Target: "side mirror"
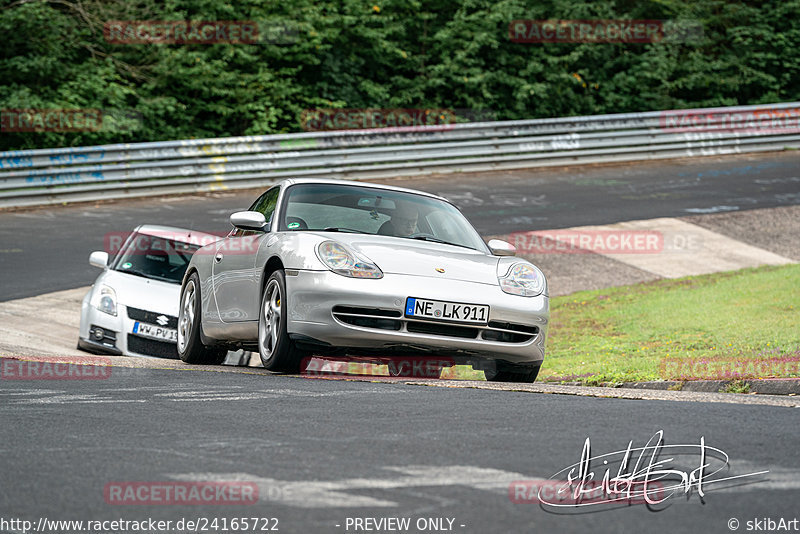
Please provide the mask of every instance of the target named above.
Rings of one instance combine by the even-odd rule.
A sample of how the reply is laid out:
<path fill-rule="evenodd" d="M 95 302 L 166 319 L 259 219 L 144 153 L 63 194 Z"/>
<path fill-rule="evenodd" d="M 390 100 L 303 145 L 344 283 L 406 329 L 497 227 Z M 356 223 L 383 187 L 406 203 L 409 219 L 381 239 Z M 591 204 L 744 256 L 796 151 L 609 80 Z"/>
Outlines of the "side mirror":
<path fill-rule="evenodd" d="M 229 219 L 231 224 L 238 229 L 247 230 L 265 231 L 268 229 L 266 220 L 262 213 L 254 211 L 241 211 L 232 214 Z"/>
<path fill-rule="evenodd" d="M 106 268 L 108 264 L 108 260 L 109 256 L 107 252 L 101 251 L 93 251 L 89 257 L 89 261 L 90 265 L 100 268 Z"/>
<path fill-rule="evenodd" d="M 496 239 L 491 239 L 487 244 L 493 254 L 497 256 L 515 256 L 516 252 L 516 247 L 508 242 Z"/>

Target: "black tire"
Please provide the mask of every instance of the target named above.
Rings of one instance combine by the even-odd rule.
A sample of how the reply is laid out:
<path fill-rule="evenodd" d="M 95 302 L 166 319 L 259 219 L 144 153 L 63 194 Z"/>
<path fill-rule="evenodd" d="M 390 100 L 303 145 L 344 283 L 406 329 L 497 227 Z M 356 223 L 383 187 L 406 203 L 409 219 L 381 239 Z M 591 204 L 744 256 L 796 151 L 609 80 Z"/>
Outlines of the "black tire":
<path fill-rule="evenodd" d="M 296 374 L 300 372 L 301 363 L 305 353 L 297 349 L 287 332 L 287 303 L 285 277 L 284 271 L 279 269 L 272 273 L 266 283 L 259 312 L 258 341 L 259 352 L 263 366 L 268 370 L 278 372 Z"/>
<path fill-rule="evenodd" d="M 531 383 L 535 382 L 539 372 L 541 364 L 530 365 L 512 364 L 502 361 L 496 361 L 495 369 L 491 370 L 485 370 L 484 373 L 487 381 L 500 382 L 510 382 Z"/>
<path fill-rule="evenodd" d="M 190 276 L 181 291 L 178 325 L 178 335 L 177 352 L 181 360 L 190 364 L 210 364 L 215 365 L 220 364 L 224 361 L 228 351 L 223 348 L 206 347 L 202 342 L 200 334 L 201 322 L 200 304 L 201 300 L 199 277 L 195 271 Z"/>

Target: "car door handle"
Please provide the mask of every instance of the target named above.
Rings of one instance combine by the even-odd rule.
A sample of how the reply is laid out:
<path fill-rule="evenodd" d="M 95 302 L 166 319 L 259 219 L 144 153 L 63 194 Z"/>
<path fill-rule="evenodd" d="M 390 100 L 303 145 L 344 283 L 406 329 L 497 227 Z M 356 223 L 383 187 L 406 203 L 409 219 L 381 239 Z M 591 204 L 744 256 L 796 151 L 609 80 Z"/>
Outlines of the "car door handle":
<path fill-rule="evenodd" d="M 215 262 L 218 263 L 223 259 L 223 254 L 221 253 L 217 253 L 214 258 Z"/>

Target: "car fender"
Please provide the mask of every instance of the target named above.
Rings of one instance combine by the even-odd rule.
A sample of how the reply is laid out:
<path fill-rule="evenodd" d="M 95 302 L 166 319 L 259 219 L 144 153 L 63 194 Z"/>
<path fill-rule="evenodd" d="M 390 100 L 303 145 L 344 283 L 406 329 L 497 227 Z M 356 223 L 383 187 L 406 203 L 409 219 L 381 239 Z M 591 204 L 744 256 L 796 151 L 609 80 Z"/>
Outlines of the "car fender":
<path fill-rule="evenodd" d="M 267 271 L 266 267 L 272 258 L 277 258 L 286 270 L 327 270 L 315 253 L 318 244 L 328 239 L 323 236 L 311 233 L 301 232 L 278 232 L 269 236 L 262 242 L 258 253 L 257 264 L 260 268 L 260 287 L 264 287 L 267 277 L 272 273 Z"/>
<path fill-rule="evenodd" d="M 219 322 L 219 314 L 214 299 L 211 283 L 211 265 L 216 249 L 216 245 L 212 243 L 197 250 L 193 255 L 188 266 L 182 282 L 180 295 L 182 295 L 187 282 L 192 273 L 196 272 L 200 281 L 201 303 L 201 335 L 204 335 L 202 327 L 205 323 L 215 323 Z"/>

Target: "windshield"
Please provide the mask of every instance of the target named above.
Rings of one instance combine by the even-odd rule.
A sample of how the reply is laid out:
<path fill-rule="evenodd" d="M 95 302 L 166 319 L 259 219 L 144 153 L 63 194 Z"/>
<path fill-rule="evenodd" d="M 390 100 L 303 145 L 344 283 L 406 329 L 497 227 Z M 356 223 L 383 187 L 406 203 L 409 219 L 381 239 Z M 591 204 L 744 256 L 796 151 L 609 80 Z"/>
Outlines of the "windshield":
<path fill-rule="evenodd" d="M 309 230 L 372 234 L 445 243 L 485 252 L 486 247 L 478 233 L 456 207 L 441 200 L 417 194 L 350 185 L 328 184 L 298 184 L 287 189 L 287 198 L 279 226 L 280 231 L 292 231 Z"/>
<path fill-rule="evenodd" d="M 118 271 L 157 280 L 180 284 L 192 255 L 200 246 L 161 237 L 144 234 L 136 233 L 127 242 L 124 248 L 120 252 L 113 268 Z"/>

